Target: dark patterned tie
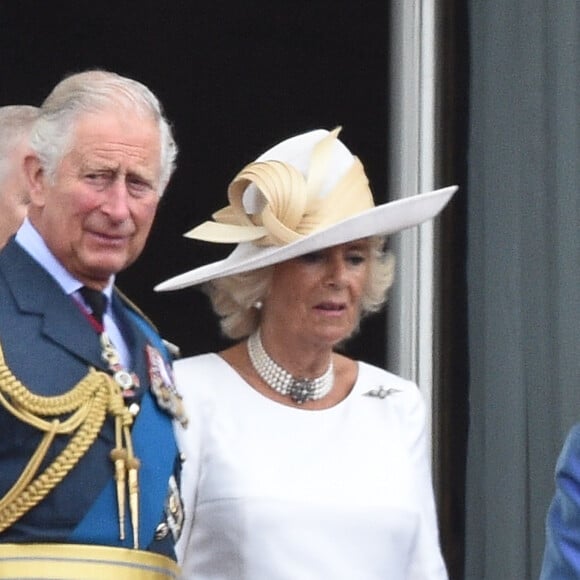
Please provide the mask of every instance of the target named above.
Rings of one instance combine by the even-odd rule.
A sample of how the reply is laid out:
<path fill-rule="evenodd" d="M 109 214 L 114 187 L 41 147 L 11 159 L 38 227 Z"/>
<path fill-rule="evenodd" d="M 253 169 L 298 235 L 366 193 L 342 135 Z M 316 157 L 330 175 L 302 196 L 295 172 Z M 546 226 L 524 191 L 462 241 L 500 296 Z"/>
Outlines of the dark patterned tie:
<path fill-rule="evenodd" d="M 79 289 L 79 291 L 90 308 L 91 308 L 93 317 L 101 324 L 103 323 L 103 316 L 107 306 L 107 297 L 103 292 L 84 286 Z"/>

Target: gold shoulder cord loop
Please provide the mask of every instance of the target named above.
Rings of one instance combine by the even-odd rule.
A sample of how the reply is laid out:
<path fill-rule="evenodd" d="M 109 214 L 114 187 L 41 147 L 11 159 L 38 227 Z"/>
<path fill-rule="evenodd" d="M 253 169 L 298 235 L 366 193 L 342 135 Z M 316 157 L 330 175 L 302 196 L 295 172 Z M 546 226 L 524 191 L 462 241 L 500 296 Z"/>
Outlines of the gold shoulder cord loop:
<path fill-rule="evenodd" d="M 5 363 L 3 352 L 0 344 L 0 404 L 14 417 L 44 433 L 41 441 L 23 471 L 9 491 L 0 500 L 0 534 L 45 498 L 64 478 L 85 454 L 97 438 L 108 414 L 115 416 L 116 434 L 116 447 L 111 453 L 111 458 L 114 463 L 119 515 L 120 538 L 124 540 L 125 488 L 125 471 L 129 474 L 129 485 L 130 510 L 133 527 L 134 547 L 138 549 L 138 487 L 137 472 L 139 461 L 134 456 L 130 428 L 134 419 L 125 406 L 120 388 L 109 374 L 90 368 L 87 375 L 70 390 L 62 395 L 46 397 L 33 394 L 17 379 Z M 42 474 L 36 475 L 55 437 L 72 434 L 68 444 Z"/>

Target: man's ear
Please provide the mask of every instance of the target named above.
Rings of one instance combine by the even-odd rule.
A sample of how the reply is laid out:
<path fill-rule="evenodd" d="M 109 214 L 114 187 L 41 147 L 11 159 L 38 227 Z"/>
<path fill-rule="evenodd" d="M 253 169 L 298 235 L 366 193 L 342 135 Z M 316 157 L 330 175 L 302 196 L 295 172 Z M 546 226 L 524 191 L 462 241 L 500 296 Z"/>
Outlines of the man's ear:
<path fill-rule="evenodd" d="M 31 204 L 35 206 L 43 206 L 45 202 L 44 198 L 46 175 L 38 157 L 31 154 L 25 157 L 24 162 L 24 171 L 27 182 L 29 195 Z"/>

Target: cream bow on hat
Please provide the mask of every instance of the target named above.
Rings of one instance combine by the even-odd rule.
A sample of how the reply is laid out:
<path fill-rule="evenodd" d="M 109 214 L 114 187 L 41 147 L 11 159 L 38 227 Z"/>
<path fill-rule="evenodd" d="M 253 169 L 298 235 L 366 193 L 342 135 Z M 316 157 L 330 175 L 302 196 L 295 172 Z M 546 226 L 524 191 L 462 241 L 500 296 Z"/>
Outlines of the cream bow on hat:
<path fill-rule="evenodd" d="M 366 237 L 391 234 L 419 224 L 436 216 L 448 202 L 458 187 L 453 186 L 431 192 L 400 199 L 375 207 L 363 166 L 338 138 L 340 127 L 333 131 L 315 130 L 283 141 L 246 166 L 233 180 L 228 189 L 229 205 L 213 215 L 214 220 L 203 223 L 184 235 L 191 238 L 213 242 L 239 244 L 227 258 L 195 269 L 165 281 L 154 288 L 159 291 L 174 290 L 206 282 L 210 280 L 260 268 L 328 247 Z"/>

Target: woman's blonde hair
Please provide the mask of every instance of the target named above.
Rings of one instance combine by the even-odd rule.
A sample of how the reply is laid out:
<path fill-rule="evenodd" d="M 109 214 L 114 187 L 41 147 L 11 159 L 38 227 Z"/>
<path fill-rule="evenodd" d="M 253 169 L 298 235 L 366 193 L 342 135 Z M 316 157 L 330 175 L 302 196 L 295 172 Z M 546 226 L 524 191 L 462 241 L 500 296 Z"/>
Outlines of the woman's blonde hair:
<path fill-rule="evenodd" d="M 264 268 L 213 280 L 203 285 L 203 289 L 210 298 L 214 312 L 218 315 L 222 332 L 226 337 L 236 340 L 247 337 L 259 327 L 261 314 L 260 305 L 267 294 L 275 264 Z M 388 291 L 394 280 L 394 257 L 385 250 L 385 238 L 381 236 L 370 237 L 371 244 L 369 278 L 361 300 L 360 319 L 371 313 L 379 311 L 386 302 Z M 358 325 L 352 332 L 358 331 Z"/>

